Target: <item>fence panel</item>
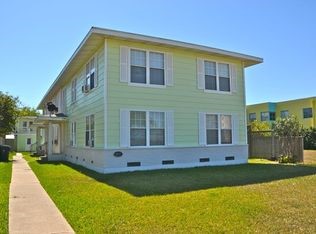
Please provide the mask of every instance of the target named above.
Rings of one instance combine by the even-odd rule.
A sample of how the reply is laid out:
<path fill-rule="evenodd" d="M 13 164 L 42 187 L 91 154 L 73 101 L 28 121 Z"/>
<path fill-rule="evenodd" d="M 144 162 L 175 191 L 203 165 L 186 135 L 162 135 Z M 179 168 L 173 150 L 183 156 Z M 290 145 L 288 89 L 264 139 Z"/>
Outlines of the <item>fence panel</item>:
<path fill-rule="evenodd" d="M 283 152 L 282 147 L 283 144 L 290 146 L 293 152 L 293 156 L 297 162 L 303 162 L 304 158 L 303 157 L 304 154 L 303 137 L 289 137 L 281 138 L 274 135 L 273 131 L 255 131 L 257 132 L 248 131 L 249 156 L 249 158 L 256 158 L 275 159 L 282 155 L 287 155 L 287 152 Z"/>

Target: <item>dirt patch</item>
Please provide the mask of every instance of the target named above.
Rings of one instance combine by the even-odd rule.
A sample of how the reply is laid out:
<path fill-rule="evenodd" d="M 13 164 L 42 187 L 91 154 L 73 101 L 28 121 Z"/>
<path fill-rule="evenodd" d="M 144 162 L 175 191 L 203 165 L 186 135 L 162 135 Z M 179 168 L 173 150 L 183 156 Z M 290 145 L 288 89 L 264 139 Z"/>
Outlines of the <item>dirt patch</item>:
<path fill-rule="evenodd" d="M 304 163 L 315 164 L 316 164 L 316 150 L 304 150 Z"/>

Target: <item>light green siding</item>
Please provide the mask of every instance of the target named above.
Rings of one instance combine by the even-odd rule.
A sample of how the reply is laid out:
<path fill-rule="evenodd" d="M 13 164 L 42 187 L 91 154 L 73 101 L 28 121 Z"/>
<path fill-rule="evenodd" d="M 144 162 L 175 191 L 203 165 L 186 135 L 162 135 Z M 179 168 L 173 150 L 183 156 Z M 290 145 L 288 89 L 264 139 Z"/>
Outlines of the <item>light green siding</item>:
<path fill-rule="evenodd" d="M 77 147 L 80 148 L 85 147 L 85 136 L 86 116 L 94 114 L 95 118 L 95 148 L 104 148 L 104 69 L 105 71 L 104 62 L 104 48 L 102 47 L 95 53 L 95 57 L 97 62 L 96 72 L 97 70 L 97 86 L 88 93 L 83 93 L 81 88 L 85 81 L 85 65 L 81 68 L 73 78 L 69 82 L 66 86 L 67 92 L 66 101 L 67 105 L 67 113 L 66 113 L 69 117 L 69 121 L 67 122 L 64 134 L 66 135 L 66 145 L 70 145 L 70 136 L 71 122 L 76 122 L 77 128 Z M 71 103 L 71 81 L 76 78 L 77 80 L 77 99 L 75 103 Z"/>
<path fill-rule="evenodd" d="M 170 48 L 139 43 L 108 39 L 107 41 L 108 49 L 108 92 L 107 96 L 108 104 L 108 148 L 114 148 L 119 147 L 120 139 L 120 122 L 120 109 L 125 108 L 129 108 L 153 110 L 174 110 L 175 146 L 198 146 L 198 135 L 199 131 L 198 122 L 198 112 L 230 113 L 238 115 L 239 119 L 239 144 L 246 144 L 245 128 L 245 121 L 244 117 L 245 113 L 244 86 L 243 68 L 240 60 L 236 60 L 223 57 L 218 57 L 182 49 Z M 163 88 L 139 87 L 133 86 L 120 82 L 120 46 L 126 46 L 164 52 L 172 53 L 173 57 L 173 73 L 174 85 Z M 238 85 L 236 94 L 207 93 L 197 88 L 197 72 L 196 68 L 197 58 L 201 58 L 223 62 L 234 63 L 237 68 Z"/>
<path fill-rule="evenodd" d="M 18 152 L 29 151 L 31 150 L 31 145 L 27 145 L 27 139 L 30 138 L 31 140 L 31 144 L 37 143 L 36 142 L 36 134 L 19 134 L 16 136 L 17 144 L 17 150 Z M 35 147 L 33 145 L 33 151 Z"/>

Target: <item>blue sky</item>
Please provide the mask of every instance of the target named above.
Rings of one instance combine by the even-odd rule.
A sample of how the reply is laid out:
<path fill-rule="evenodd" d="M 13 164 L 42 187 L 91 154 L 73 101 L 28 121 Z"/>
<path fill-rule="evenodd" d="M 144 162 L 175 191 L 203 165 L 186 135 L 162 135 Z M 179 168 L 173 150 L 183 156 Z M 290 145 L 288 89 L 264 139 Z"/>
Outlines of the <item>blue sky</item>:
<path fill-rule="evenodd" d="M 264 58 L 265 63 L 246 69 L 246 90 L 247 104 L 269 101 L 277 101 L 312 96 L 316 96 L 316 0 L 280 0 L 276 1 L 268 0 L 263 1 L 243 0 L 238 1 L 230 0 L 208 1 L 192 0 L 130 1 L 98 1 L 92 0 L 86 1 L 56 0 L 52 1 L 36 0 L 24 1 L 12 0 L 0 2 L 0 91 L 6 92 L 19 97 L 25 105 L 36 107 L 39 102 L 90 28 L 94 26 L 144 34 L 189 42 L 248 54 Z"/>

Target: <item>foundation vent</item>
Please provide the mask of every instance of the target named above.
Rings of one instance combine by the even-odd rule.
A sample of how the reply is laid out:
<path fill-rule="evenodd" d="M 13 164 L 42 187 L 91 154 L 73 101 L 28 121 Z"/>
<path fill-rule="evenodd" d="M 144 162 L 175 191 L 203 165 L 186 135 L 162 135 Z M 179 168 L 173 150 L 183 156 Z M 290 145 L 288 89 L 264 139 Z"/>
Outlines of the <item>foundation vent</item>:
<path fill-rule="evenodd" d="M 162 165 L 167 165 L 174 164 L 174 160 L 163 160 L 162 163 Z"/>
<path fill-rule="evenodd" d="M 226 156 L 225 159 L 227 161 L 231 160 L 235 160 L 235 157 L 233 156 Z"/>
<path fill-rule="evenodd" d="M 141 166 L 141 162 L 127 162 L 127 167 L 134 167 Z"/>
<path fill-rule="evenodd" d="M 199 161 L 202 162 L 209 162 L 211 160 L 208 158 L 200 158 Z"/>

